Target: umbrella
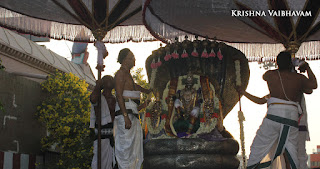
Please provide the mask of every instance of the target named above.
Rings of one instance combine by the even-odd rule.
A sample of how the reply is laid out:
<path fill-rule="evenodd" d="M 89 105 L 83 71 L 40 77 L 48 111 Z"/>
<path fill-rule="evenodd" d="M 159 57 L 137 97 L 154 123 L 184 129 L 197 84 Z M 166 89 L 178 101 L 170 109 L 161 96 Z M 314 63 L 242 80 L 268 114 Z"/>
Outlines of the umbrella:
<path fill-rule="evenodd" d="M 106 57 L 107 53 L 103 42 L 125 42 L 129 40 L 136 41 L 146 41 L 155 39 L 142 24 L 141 13 L 142 8 L 140 0 L 0 0 L 0 25 L 7 28 L 15 30 L 19 32 L 59 39 L 65 39 L 73 41 L 90 42 L 95 42 L 98 52 L 98 62 L 97 66 L 98 72 L 98 79 L 101 80 L 101 73 L 104 67 L 102 58 Z M 101 168 L 101 113 L 101 99 L 98 103 L 97 119 L 98 127 L 98 167 Z"/>
<path fill-rule="evenodd" d="M 109 42 L 113 43 L 120 42 L 125 42 L 129 40 L 138 41 L 142 41 L 155 40 L 153 36 L 146 30 L 142 24 L 141 13 L 141 1 L 135 0 L 2 0 L 0 3 L 0 25 L 7 28 L 19 31 L 19 32 L 48 37 L 56 39 L 65 39 L 73 41 L 93 42 L 97 40 L 100 33 L 105 34 L 98 38 L 104 42 Z"/>
<path fill-rule="evenodd" d="M 261 50 L 261 53 L 255 53 L 255 55 L 265 56 L 269 53 L 275 54 L 274 45 L 278 44 L 277 48 L 282 47 L 281 43 L 286 48 L 290 48 L 295 53 L 303 42 L 311 41 L 307 46 L 301 54 L 310 55 L 320 54 L 318 48 L 320 42 L 313 42 L 320 40 L 320 18 L 319 14 L 320 4 L 320 0 L 305 0 L 301 1 L 293 0 L 262 0 L 258 1 L 248 0 L 227 0 L 223 1 L 213 0 L 200 0 L 196 1 L 190 0 L 178 0 L 174 1 L 166 0 L 159 1 L 151 0 L 145 0 L 143 11 L 143 21 L 152 34 L 163 42 L 170 43 L 174 42 L 175 37 L 178 37 L 180 41 L 184 40 L 184 36 L 187 34 L 191 40 L 195 37 L 191 35 L 196 35 L 209 38 L 231 43 L 239 43 L 235 45 L 238 48 L 245 44 L 249 48 L 252 43 L 256 47 L 263 43 L 268 44 L 269 51 L 265 51 Z M 243 49 L 244 53 L 248 56 L 248 52 Z M 253 56 L 250 52 L 249 56 Z"/>

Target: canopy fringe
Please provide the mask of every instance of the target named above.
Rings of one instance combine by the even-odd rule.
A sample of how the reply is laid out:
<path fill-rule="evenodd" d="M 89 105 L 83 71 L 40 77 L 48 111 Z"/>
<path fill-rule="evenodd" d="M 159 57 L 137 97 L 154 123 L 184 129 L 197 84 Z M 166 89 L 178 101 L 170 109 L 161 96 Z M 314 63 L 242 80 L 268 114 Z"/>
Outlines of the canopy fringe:
<path fill-rule="evenodd" d="M 95 40 L 91 30 L 82 25 L 77 25 L 67 24 L 49 21 L 34 18 L 30 17 L 8 10 L 4 8 L 0 8 L 0 25 L 6 28 L 29 34 L 56 39 L 63 39 L 72 41 L 83 42 L 94 42 Z M 108 32 L 106 36 L 104 37 L 103 42 L 110 43 L 122 43 L 130 41 L 138 42 L 145 41 L 156 41 L 157 39 L 153 37 L 144 25 L 134 25 L 132 26 L 118 26 Z"/>
<path fill-rule="evenodd" d="M 253 62 L 276 61 L 276 57 L 281 51 L 285 50 L 285 47 L 281 44 L 260 44 L 250 43 L 252 44 L 246 43 L 225 43 L 227 44 L 234 47 L 244 53 L 248 60 L 248 61 Z M 304 42 L 300 47 L 297 53 L 296 54 L 296 58 L 302 59 L 305 60 L 319 60 L 320 58 L 320 41 L 311 41 L 309 42 Z"/>
<path fill-rule="evenodd" d="M 95 40 L 91 30 L 82 25 L 73 25 L 37 19 L 19 14 L 8 10 L 4 8 L 0 8 L 0 25 L 7 28 L 17 30 L 25 33 L 57 39 L 64 39 L 72 41 L 85 42 L 94 42 Z M 109 31 L 102 41 L 106 43 L 122 43 L 130 41 L 136 42 L 147 41 L 153 41 L 157 40 L 145 27 L 144 25 L 136 25 L 134 26 L 119 26 Z M 225 43 L 234 47 L 244 53 L 250 62 L 259 61 L 257 62 L 266 61 L 274 61 L 279 52 L 286 50 L 282 44 L 270 44 L 248 43 Z M 148 13 L 150 12 L 147 8 L 146 14 L 146 21 L 153 21 L 147 25 L 159 29 L 159 32 L 165 32 L 167 37 L 169 33 L 171 38 L 178 37 L 178 41 L 184 41 L 186 34 L 189 40 L 195 40 L 196 36 L 182 31 L 178 31 L 174 28 L 161 22 L 157 22 L 158 18 Z M 320 60 L 320 41 L 303 42 L 296 55 L 297 58 L 309 60 Z M 205 39 L 204 37 L 198 37 L 199 41 Z M 158 39 L 164 41 L 166 39 Z"/>
<path fill-rule="evenodd" d="M 185 40 L 185 36 L 188 36 L 188 40 L 192 41 L 196 39 L 196 35 L 191 34 L 183 31 L 164 23 L 158 18 L 154 15 L 152 13 L 148 8 L 146 8 L 144 21 L 147 28 L 151 28 L 148 30 L 155 30 L 150 33 L 159 38 L 162 42 L 167 43 L 174 43 L 174 38 L 181 42 Z M 286 48 L 281 44 L 251 43 L 225 43 L 243 52 L 250 62 L 276 61 L 276 56 L 282 51 Z M 295 56 L 301 59 L 312 60 L 320 60 L 320 41 L 311 41 L 302 43 L 298 51 Z M 206 38 L 198 36 L 198 40 L 203 40 Z M 159 31 L 161 33 L 155 33 Z"/>

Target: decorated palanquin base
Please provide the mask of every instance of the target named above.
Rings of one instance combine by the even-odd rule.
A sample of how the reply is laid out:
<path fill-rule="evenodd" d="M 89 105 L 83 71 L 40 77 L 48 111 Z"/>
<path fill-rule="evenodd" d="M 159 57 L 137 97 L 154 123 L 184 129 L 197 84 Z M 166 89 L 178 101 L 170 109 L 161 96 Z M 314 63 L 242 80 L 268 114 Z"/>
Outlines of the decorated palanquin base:
<path fill-rule="evenodd" d="M 223 43 L 206 40 L 196 40 L 192 42 L 187 40 L 170 44 L 165 47 L 161 47 L 150 55 L 146 62 L 146 68 L 151 87 L 155 96 L 155 100 L 148 105 L 143 123 L 146 136 L 144 148 L 144 168 L 156 169 L 159 168 L 183 168 L 198 169 L 209 168 L 216 169 L 216 168 L 233 169 L 238 168 L 239 161 L 236 157 L 239 147 L 237 141 L 233 139 L 232 135 L 223 127 L 223 120 L 226 116 L 239 100 L 239 96 L 236 87 L 245 89 L 248 83 L 249 75 L 249 69 L 247 60 L 243 53 L 236 49 Z"/>

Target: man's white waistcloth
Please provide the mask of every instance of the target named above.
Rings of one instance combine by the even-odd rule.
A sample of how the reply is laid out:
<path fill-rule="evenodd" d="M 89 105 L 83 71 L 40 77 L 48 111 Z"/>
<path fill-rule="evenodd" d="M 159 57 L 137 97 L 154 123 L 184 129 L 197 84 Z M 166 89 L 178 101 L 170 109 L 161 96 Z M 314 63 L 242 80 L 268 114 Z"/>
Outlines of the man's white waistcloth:
<path fill-rule="evenodd" d="M 247 169 L 256 168 L 262 168 L 285 169 L 285 164 L 284 159 L 282 155 L 285 151 L 292 169 L 296 169 L 299 165 L 297 154 L 298 123 L 299 113 L 302 113 L 299 103 L 293 102 L 271 97 L 268 101 L 268 107 L 267 116 L 263 120 L 262 124 L 258 130 L 251 146 L 251 151 L 247 165 Z"/>
<path fill-rule="evenodd" d="M 304 95 L 303 95 L 301 99 L 301 102 L 300 103 L 303 114 L 302 115 L 300 118 L 299 122 L 299 126 L 305 126 L 306 128 L 306 132 L 305 130 L 306 134 L 306 141 L 310 141 L 310 137 L 308 127 L 308 121 L 307 114 L 306 103 Z"/>
<path fill-rule="evenodd" d="M 106 138 L 108 139 L 101 139 L 101 168 L 106 169 L 111 169 L 113 168 L 113 164 L 115 164 L 115 161 L 113 149 L 110 144 L 110 139 Z M 102 94 L 101 96 L 101 124 L 104 125 L 108 124 L 108 123 L 112 122 L 109 108 L 106 100 L 104 96 Z M 93 169 L 97 169 L 97 162 L 98 164 L 97 153 L 98 148 L 97 146 L 98 140 L 95 140 L 93 144 L 94 149 L 93 151 L 94 155 L 92 160 L 91 167 Z M 98 105 L 96 104 L 91 104 L 90 123 L 90 128 L 95 128 L 96 117 L 95 114 L 94 106 Z M 96 134 L 97 133 L 97 129 L 95 129 Z"/>
<path fill-rule="evenodd" d="M 124 117 L 121 115 L 116 116 L 114 122 L 114 127 L 115 149 L 115 154 L 118 164 L 119 169 L 140 169 L 143 161 L 143 135 L 139 119 L 137 119 L 133 114 L 127 114 L 131 121 L 131 129 L 125 129 L 125 124 Z M 130 101 L 125 103 L 126 109 L 131 109 L 134 113 L 138 115 L 137 104 L 130 99 L 128 100 Z M 123 96 L 132 98 L 140 98 L 140 92 L 134 91 L 129 91 L 125 90 Z M 117 102 L 116 111 L 120 109 Z"/>
<path fill-rule="evenodd" d="M 303 113 L 299 121 L 299 126 L 298 145 L 298 155 L 299 163 L 300 167 L 298 168 L 303 169 L 308 168 L 307 162 L 308 160 L 308 156 L 306 152 L 306 141 L 310 141 L 310 137 L 308 127 L 307 112 L 306 108 L 306 104 L 304 95 L 302 95 L 301 101 L 300 103 Z M 299 129 L 301 128 L 302 130 Z"/>
<path fill-rule="evenodd" d="M 114 154 L 113 149 L 110 144 L 110 139 L 101 139 L 101 168 L 104 169 L 113 169 L 115 162 Z M 94 155 L 92 160 L 91 167 L 93 169 L 98 169 L 98 163 L 97 154 L 98 146 L 97 148 L 98 140 L 95 140 L 93 145 L 94 149 L 93 151 Z"/>
<path fill-rule="evenodd" d="M 106 99 L 102 94 L 101 96 L 101 125 L 105 125 L 111 122 L 112 122 L 110 112 Z M 97 104 L 97 103 L 95 104 L 91 104 L 90 122 L 90 126 L 89 127 L 91 128 L 95 128 L 96 117 L 95 114 L 94 106 L 98 105 Z"/>
<path fill-rule="evenodd" d="M 268 106 L 268 110 L 269 108 L 276 109 L 288 109 L 296 111 L 298 111 L 298 115 L 297 113 L 292 113 L 288 111 L 275 111 L 277 112 L 272 111 L 268 111 L 267 114 L 272 114 L 281 117 L 288 118 L 293 120 L 297 120 L 298 117 L 303 113 L 300 104 L 297 102 L 289 101 L 273 97 L 270 97 L 267 102 Z"/>
<path fill-rule="evenodd" d="M 125 105 L 126 109 L 130 109 L 132 110 L 134 114 L 139 114 L 139 112 L 137 108 L 138 106 L 135 102 L 130 99 L 140 99 L 140 93 L 142 92 L 138 91 L 134 91 L 124 90 L 123 92 L 123 96 L 129 98 L 128 100 L 130 101 L 126 102 L 125 101 Z M 118 106 L 118 101 L 116 104 L 115 111 L 119 111 L 120 109 L 119 104 Z"/>

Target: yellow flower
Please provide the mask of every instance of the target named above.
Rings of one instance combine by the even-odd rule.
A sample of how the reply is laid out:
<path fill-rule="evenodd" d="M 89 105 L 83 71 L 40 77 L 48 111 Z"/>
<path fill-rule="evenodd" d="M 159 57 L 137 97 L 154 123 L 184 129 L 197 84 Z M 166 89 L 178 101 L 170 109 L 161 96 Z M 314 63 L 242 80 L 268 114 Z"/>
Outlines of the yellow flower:
<path fill-rule="evenodd" d="M 88 139 L 89 131 L 87 127 L 90 120 L 90 103 L 89 98 L 90 94 L 87 90 L 88 84 L 83 80 L 71 73 L 67 73 L 67 74 L 56 71 L 56 74 L 50 76 L 45 82 L 41 83 L 42 89 L 50 92 L 51 96 L 47 100 L 43 101 L 42 105 L 37 107 L 38 111 L 38 119 L 46 125 L 47 129 L 50 134 L 42 139 L 41 140 L 41 144 L 44 149 L 48 149 L 49 148 L 57 143 L 60 150 L 61 157 L 59 162 L 56 165 L 64 166 L 66 168 L 88 168 L 84 166 L 90 166 L 91 156 L 87 154 L 92 154 L 92 147 L 84 149 L 82 145 L 85 139 Z M 68 164 L 65 160 L 77 159 L 83 161 L 83 164 Z"/>

